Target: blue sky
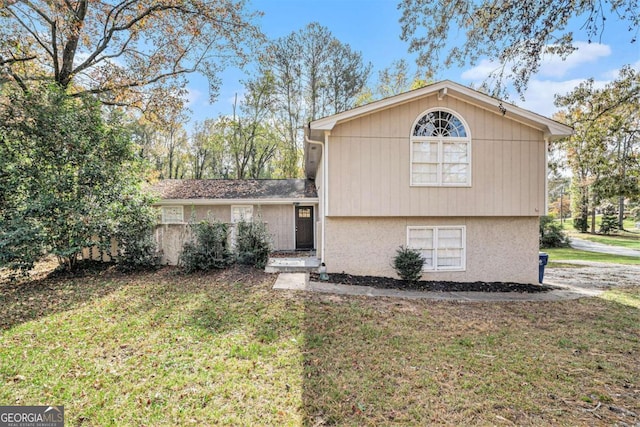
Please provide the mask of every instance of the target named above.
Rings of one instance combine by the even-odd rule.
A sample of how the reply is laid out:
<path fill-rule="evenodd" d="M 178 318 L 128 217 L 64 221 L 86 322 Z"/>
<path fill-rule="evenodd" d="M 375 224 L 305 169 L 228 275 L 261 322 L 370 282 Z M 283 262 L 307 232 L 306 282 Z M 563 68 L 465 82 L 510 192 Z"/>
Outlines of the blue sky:
<path fill-rule="evenodd" d="M 408 54 L 408 44 L 399 39 L 401 30 L 396 0 L 254 0 L 249 7 L 265 12 L 258 24 L 270 40 L 287 35 L 302 28 L 307 24 L 315 21 L 328 28 L 335 37 L 362 53 L 365 60 L 373 64 L 371 86 L 374 82 L 378 71 L 390 65 L 394 60 L 405 59 L 411 63 L 416 57 Z M 640 70 L 640 41 L 630 44 L 631 35 L 625 25 L 618 25 L 613 19 L 609 19 L 602 38 L 599 42 L 589 44 L 578 29 L 584 20 L 574 20 L 578 50 L 565 61 L 550 57 L 544 59 L 541 70 L 531 79 L 524 103 L 512 95 L 518 105 L 540 114 L 551 116 L 556 109 L 553 105 L 554 94 L 568 92 L 579 83 L 589 78 L 594 78 L 598 85 L 603 85 L 614 78 L 620 68 L 625 64 L 632 64 Z M 235 93 L 241 96 L 243 88 L 240 82 L 247 77 L 244 71 L 229 67 L 222 75 L 222 84 L 217 101 L 210 105 L 206 84 L 201 77 L 192 76 L 189 83 L 189 106 L 193 112 L 192 120 L 202 120 L 230 113 Z M 465 85 L 479 84 L 494 67 L 486 58 L 474 67 L 457 68 L 440 71 L 435 80 L 449 79 Z"/>

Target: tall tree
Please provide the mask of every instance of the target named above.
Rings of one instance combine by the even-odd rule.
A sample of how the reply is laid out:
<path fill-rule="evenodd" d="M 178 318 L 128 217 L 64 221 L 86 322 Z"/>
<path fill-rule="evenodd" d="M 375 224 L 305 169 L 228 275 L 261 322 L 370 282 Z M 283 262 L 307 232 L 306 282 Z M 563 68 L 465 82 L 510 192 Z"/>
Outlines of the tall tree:
<path fill-rule="evenodd" d="M 218 86 L 217 73 L 229 62 L 242 62 L 247 59 L 247 49 L 262 36 L 250 22 L 257 14 L 247 12 L 245 0 L 108 0 L 99 2 L 84 0 L 0 1 L 0 81 L 13 82 L 24 90 L 43 79 L 52 80 L 70 95 L 97 94 L 105 103 L 134 105 L 143 108 L 150 104 L 164 102 L 182 95 L 186 74 L 197 71 L 207 76 L 213 94 Z"/>
<path fill-rule="evenodd" d="M 375 100 L 389 97 L 411 90 L 418 89 L 429 84 L 430 79 L 426 75 L 424 76 L 417 70 L 411 70 L 411 65 L 404 59 L 391 62 L 391 65 L 383 69 L 378 72 L 378 78 L 373 89 L 369 88 L 365 88 L 359 95 L 356 104 L 361 105 L 371 102 Z"/>
<path fill-rule="evenodd" d="M 640 73 L 631 67 L 624 67 L 620 72 L 618 78 L 601 89 L 595 88 L 593 79 L 584 82 L 567 95 L 556 97 L 556 105 L 564 108 L 560 117 L 575 129 L 575 135 L 561 143 L 566 152 L 568 164 L 573 173 L 574 184 L 578 192 L 579 210 L 581 217 L 580 222 L 585 229 L 587 211 L 592 213 L 591 230 L 595 233 L 595 209 L 600 201 L 607 198 L 617 198 L 620 210 L 624 212 L 624 197 L 640 197 Z"/>
<path fill-rule="evenodd" d="M 500 64 L 490 77 L 495 80 L 494 94 L 502 93 L 507 78 L 512 79 L 518 92 L 522 95 L 531 76 L 539 70 L 541 58 L 546 54 L 557 54 L 564 59 L 576 49 L 574 43 L 574 33 L 566 27 L 572 18 L 584 19 L 584 24 L 581 29 L 589 42 L 598 40 L 611 21 L 607 21 L 608 15 L 619 21 L 612 25 L 623 25 L 629 28 L 629 43 L 635 43 L 640 26 L 640 5 L 638 0 L 571 1 L 559 2 L 555 0 L 532 0 L 510 1 L 480 0 L 476 2 L 452 0 L 401 0 L 398 6 L 402 13 L 400 21 L 402 28 L 401 39 L 410 42 L 409 51 L 418 53 L 418 64 L 435 73 L 441 66 L 476 64 L 478 60 L 486 57 Z M 455 38 L 451 36 L 454 31 L 467 34 L 458 45 L 452 45 Z"/>
<path fill-rule="evenodd" d="M 226 149 L 233 165 L 233 174 L 236 179 L 242 179 L 251 178 L 255 179 L 271 177 L 274 169 L 271 164 L 282 147 L 282 139 L 279 138 L 273 125 L 274 81 L 272 73 L 267 73 L 245 83 L 246 92 L 242 101 L 235 100 L 232 117 L 222 118 L 218 121 L 224 134 Z"/>
<path fill-rule="evenodd" d="M 204 122 L 195 124 L 194 131 L 190 138 L 190 151 L 192 178 L 196 179 L 215 178 L 227 178 L 229 175 L 229 167 L 226 165 L 224 156 L 225 152 L 224 136 L 218 132 L 217 122 L 212 119 L 206 119 Z"/>
<path fill-rule="evenodd" d="M 271 72 L 274 82 L 274 111 L 281 136 L 286 143 L 283 171 L 286 176 L 296 176 L 300 174 L 299 165 L 303 128 L 308 121 L 354 107 L 357 96 L 365 85 L 370 73 L 371 65 L 365 64 L 360 53 L 355 51 L 332 36 L 328 29 L 316 23 L 311 23 L 301 30 L 272 42 L 260 59 L 259 73 L 263 75 Z"/>

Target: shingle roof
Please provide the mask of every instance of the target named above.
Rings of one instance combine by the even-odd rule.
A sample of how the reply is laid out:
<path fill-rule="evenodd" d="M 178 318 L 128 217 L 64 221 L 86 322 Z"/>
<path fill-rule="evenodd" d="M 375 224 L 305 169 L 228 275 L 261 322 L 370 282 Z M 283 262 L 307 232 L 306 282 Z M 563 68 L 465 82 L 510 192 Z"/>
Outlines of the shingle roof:
<path fill-rule="evenodd" d="M 160 181 L 152 186 L 152 191 L 162 199 L 265 199 L 291 199 L 318 198 L 314 181 L 303 179 L 284 179 L 280 180 L 272 179 L 257 180 L 253 179 L 241 180 L 214 179 L 206 180 L 189 180 L 169 179 Z"/>

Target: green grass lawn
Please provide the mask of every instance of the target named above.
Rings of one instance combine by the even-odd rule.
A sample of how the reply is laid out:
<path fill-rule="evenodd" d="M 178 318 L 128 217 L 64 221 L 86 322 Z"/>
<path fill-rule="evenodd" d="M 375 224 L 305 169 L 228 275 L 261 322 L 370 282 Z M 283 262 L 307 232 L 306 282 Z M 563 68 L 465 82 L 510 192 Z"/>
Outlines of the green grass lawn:
<path fill-rule="evenodd" d="M 625 220 L 625 231 L 618 231 L 609 235 L 600 234 L 580 233 L 575 230 L 571 219 L 564 220 L 563 228 L 569 236 L 604 244 L 625 247 L 640 250 L 640 230 L 635 229 L 635 221 L 631 220 Z M 600 216 L 596 216 L 596 232 L 599 228 L 599 224 Z"/>
<path fill-rule="evenodd" d="M 623 222 L 625 230 L 636 233 L 640 233 L 640 231 L 634 226 L 639 222 L 631 218 L 625 218 Z M 575 228 L 573 226 L 573 218 L 566 218 L 562 221 L 563 227 L 567 231 L 575 231 Z M 596 232 L 599 229 L 601 222 L 602 215 L 596 215 Z M 555 221 L 560 222 L 560 220 L 558 219 Z M 589 217 L 589 221 L 592 219 Z"/>
<path fill-rule="evenodd" d="M 625 247 L 632 249 L 640 250 L 640 233 L 620 232 L 616 234 L 606 235 L 595 235 L 587 233 L 571 233 L 570 236 L 608 245 Z"/>
<path fill-rule="evenodd" d="M 340 296 L 273 291 L 271 287 L 276 276 L 236 269 L 220 273 L 184 276 L 165 268 L 157 272 L 124 276 L 109 271 L 84 278 L 50 279 L 14 284 L 0 281 L 0 405 L 65 405 L 66 425 L 110 426 L 135 425 L 318 425 L 608 425 L 638 422 L 625 410 L 640 415 L 640 335 L 640 287 L 610 292 L 601 298 L 549 303 L 462 303 Z"/>

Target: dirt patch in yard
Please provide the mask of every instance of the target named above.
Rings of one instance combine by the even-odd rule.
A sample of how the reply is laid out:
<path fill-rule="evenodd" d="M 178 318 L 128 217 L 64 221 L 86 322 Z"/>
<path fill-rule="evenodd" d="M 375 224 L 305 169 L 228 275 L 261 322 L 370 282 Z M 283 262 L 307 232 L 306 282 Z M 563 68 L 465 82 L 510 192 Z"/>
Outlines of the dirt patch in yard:
<path fill-rule="evenodd" d="M 636 265 L 626 265 L 573 260 L 560 262 L 570 264 L 572 267 L 547 268 L 545 271 L 545 282 L 551 285 L 564 285 L 575 286 L 587 289 L 607 289 L 621 287 L 636 286 L 640 284 L 640 266 Z"/>
<path fill-rule="evenodd" d="M 504 282 L 460 282 L 438 281 L 420 281 L 416 283 L 410 283 L 397 279 L 386 277 L 350 275 L 342 273 L 340 274 L 330 274 L 329 282 L 340 284 L 362 286 L 370 286 L 375 288 L 442 292 L 513 292 L 530 293 L 547 292 L 558 288 L 545 285 L 538 285 Z M 314 281 L 320 281 L 318 273 L 312 273 L 310 278 Z"/>

